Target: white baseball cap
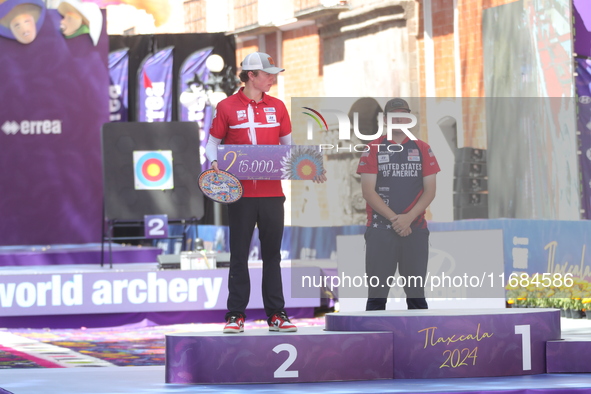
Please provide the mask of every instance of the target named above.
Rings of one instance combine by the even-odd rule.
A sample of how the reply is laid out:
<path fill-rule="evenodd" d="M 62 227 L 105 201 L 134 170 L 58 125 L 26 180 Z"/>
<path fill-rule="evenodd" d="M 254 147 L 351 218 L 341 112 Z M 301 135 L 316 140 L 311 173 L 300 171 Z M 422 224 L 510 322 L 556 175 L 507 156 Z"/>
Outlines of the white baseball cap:
<path fill-rule="evenodd" d="M 286 70 L 282 68 L 276 67 L 272 58 L 272 57 L 265 53 L 259 52 L 255 52 L 250 54 L 245 57 L 241 64 L 242 70 L 261 70 L 271 74 L 276 74 Z"/>

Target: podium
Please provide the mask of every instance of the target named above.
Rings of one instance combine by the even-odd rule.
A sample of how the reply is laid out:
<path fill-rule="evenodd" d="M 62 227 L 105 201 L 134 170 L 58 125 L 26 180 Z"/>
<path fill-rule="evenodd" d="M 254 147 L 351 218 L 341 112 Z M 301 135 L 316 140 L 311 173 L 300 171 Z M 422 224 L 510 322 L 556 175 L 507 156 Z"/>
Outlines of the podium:
<path fill-rule="evenodd" d="M 245 383 L 282 383 L 365 380 L 514 376 L 547 373 L 546 344 L 560 339 L 560 312 L 554 309 L 515 308 L 511 309 L 470 310 L 464 311 L 450 310 L 377 311 L 367 312 L 333 313 L 325 316 L 325 328 L 303 328 L 295 333 L 270 332 L 266 329 L 248 330 L 241 334 L 203 333 L 178 333 L 166 336 L 166 382 L 186 384 Z"/>
<path fill-rule="evenodd" d="M 392 361 L 393 343 L 391 332 L 328 332 L 319 327 L 304 327 L 296 333 L 270 332 L 266 329 L 247 330 L 239 334 L 203 333 L 172 334 L 166 336 L 166 382 L 191 384 L 200 383 L 285 383 L 358 380 L 392 379 L 393 367 Z"/>

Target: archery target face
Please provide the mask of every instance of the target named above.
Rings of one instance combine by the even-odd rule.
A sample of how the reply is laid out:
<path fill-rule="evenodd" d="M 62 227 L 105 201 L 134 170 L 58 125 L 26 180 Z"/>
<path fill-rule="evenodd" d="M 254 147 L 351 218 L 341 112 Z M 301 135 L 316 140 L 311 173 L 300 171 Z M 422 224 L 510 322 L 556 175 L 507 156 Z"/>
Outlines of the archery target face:
<path fill-rule="evenodd" d="M 134 174 L 135 190 L 158 190 L 173 189 L 174 185 L 173 180 L 172 151 L 133 151 L 134 169 Z"/>

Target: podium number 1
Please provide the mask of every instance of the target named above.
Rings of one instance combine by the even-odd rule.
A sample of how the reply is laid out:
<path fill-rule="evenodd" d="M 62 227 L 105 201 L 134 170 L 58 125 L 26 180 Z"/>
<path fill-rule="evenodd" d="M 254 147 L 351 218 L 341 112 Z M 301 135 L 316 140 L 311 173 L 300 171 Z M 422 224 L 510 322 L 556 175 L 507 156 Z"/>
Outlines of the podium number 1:
<path fill-rule="evenodd" d="M 297 351 L 296 347 L 290 344 L 281 344 L 274 347 L 273 351 L 278 354 L 283 351 L 287 351 L 289 355 L 285 361 L 274 373 L 274 378 L 295 378 L 299 377 L 299 373 L 297 370 L 293 371 L 286 370 L 293 364 L 297 357 Z"/>
<path fill-rule="evenodd" d="M 524 371 L 531 370 L 531 348 L 530 329 L 530 325 L 515 325 L 515 334 L 518 334 L 522 336 L 522 363 Z"/>

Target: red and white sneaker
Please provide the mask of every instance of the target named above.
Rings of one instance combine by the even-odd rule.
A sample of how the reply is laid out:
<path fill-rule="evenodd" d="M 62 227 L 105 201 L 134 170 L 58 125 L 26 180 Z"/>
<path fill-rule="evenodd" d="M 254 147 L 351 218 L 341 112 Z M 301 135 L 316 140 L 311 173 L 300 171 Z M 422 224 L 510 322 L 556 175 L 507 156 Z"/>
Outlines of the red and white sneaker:
<path fill-rule="evenodd" d="M 269 331 L 290 332 L 297 332 L 297 327 L 292 323 L 291 323 L 285 312 L 280 312 L 274 314 L 268 321 L 269 327 Z"/>
<path fill-rule="evenodd" d="M 239 333 L 244 331 L 244 325 L 245 321 L 244 317 L 237 315 L 231 315 L 227 320 L 227 322 L 223 330 L 223 333 Z"/>

